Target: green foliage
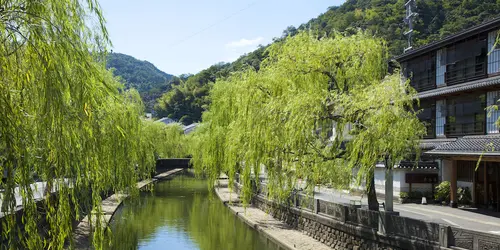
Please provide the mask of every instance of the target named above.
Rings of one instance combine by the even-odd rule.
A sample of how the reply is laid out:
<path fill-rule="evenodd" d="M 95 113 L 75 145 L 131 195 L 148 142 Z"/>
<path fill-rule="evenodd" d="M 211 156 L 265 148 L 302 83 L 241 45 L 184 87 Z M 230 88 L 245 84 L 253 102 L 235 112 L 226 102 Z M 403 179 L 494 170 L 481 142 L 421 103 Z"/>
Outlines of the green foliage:
<path fill-rule="evenodd" d="M 290 36 L 295 36 L 300 31 L 309 31 L 319 38 L 324 37 L 334 37 L 337 31 L 355 34 L 359 28 L 387 41 L 389 56 L 401 55 L 407 44 L 407 38 L 403 34 L 407 28 L 403 21 L 405 14 L 405 4 L 407 0 L 349 0 L 337 7 L 331 7 L 324 13 L 297 28 L 290 26 L 285 29 L 280 37 L 273 39 L 275 43 L 281 42 Z M 497 17 L 500 13 L 500 3 L 496 0 L 475 1 L 465 0 L 417 0 L 417 9 L 418 15 L 414 23 L 414 46 L 417 47 L 442 38 L 472 26 L 477 25 L 489 19 Z M 207 103 L 206 96 L 209 92 L 205 90 L 201 96 L 195 96 L 186 92 L 166 95 L 175 95 L 179 98 L 163 98 L 159 101 L 156 111 L 163 116 L 167 116 L 177 119 L 185 117 L 190 121 L 201 121 L 201 113 L 204 109 L 202 105 Z M 267 46 L 260 46 L 254 51 L 242 56 L 234 62 L 217 69 L 220 74 L 205 74 L 212 71 L 216 65 L 193 76 L 199 84 L 196 88 L 203 88 L 203 84 L 214 82 L 216 78 L 222 80 L 233 73 L 245 70 L 249 68 L 259 72 L 262 61 L 268 57 Z M 191 86 L 190 91 L 194 90 Z"/>
<path fill-rule="evenodd" d="M 336 31 L 346 31 L 358 28 L 369 31 L 387 41 L 391 55 L 397 55 L 403 53 L 403 48 L 407 46 L 406 37 L 402 34 L 408 28 L 402 21 L 405 15 L 405 0 L 349 0 L 338 7 L 333 7 L 323 14 L 300 26 L 299 29 L 310 29 L 316 31 L 319 36 L 331 36 Z M 500 13 L 500 3 L 495 0 L 476 1 L 464 0 L 417 0 L 417 11 L 418 15 L 414 23 L 414 42 L 417 47 L 442 38 L 467 28 L 481 23 L 489 19 L 497 17 Z"/>
<path fill-rule="evenodd" d="M 156 68 L 154 65 L 147 61 L 142 61 L 128 55 L 117 53 L 111 53 L 107 55 L 106 66 L 108 69 L 112 69 L 115 76 L 119 76 L 124 82 L 125 88 L 134 88 L 138 90 L 145 104 L 147 111 L 152 111 L 153 106 L 156 101 L 156 99 L 160 97 L 162 93 L 170 89 L 169 81 L 172 81 L 173 76 L 162 71 Z"/>
<path fill-rule="evenodd" d="M 418 151 L 418 141 L 424 132 L 424 127 L 417 119 L 412 109 L 414 90 L 406 83 L 401 83 L 399 75 L 387 76 L 387 57 L 384 42 L 363 33 L 347 36 L 337 33 L 333 38 L 317 39 L 307 33 L 303 32 L 293 37 L 272 45 L 268 50 L 269 56 L 261 65 L 258 72 L 251 69 L 232 75 L 226 80 L 218 80 L 210 93 L 211 103 L 209 109 L 203 116 L 203 123 L 196 132 L 198 139 L 193 148 L 193 163 L 198 172 L 205 172 L 212 182 L 224 171 L 232 181 L 237 171 L 241 174 L 243 182 L 243 201 L 248 202 L 251 195 L 251 182 L 255 174 L 265 165 L 269 178 L 268 187 L 270 197 L 284 199 L 295 185 L 298 176 L 305 178 L 311 188 L 321 180 L 346 188 L 350 182 L 352 169 L 359 169 L 357 176 L 359 182 L 368 175 L 383 156 L 394 162 L 403 159 L 412 151 Z M 328 131 L 336 127 L 334 135 L 330 138 Z M 344 129 L 349 126 L 353 128 L 350 132 Z M 347 139 L 347 147 L 342 147 Z"/>
<path fill-rule="evenodd" d="M 155 112 L 157 117 L 169 117 L 186 125 L 200 121 L 202 112 L 206 109 L 209 103 L 208 94 L 213 84 L 217 78 L 222 78 L 228 76 L 228 64 L 219 63 L 203 71 L 184 80 L 180 78 L 174 78 L 171 84 L 172 89 L 164 94 L 159 98 L 155 107 Z"/>
<path fill-rule="evenodd" d="M 420 202 L 420 199 L 421 201 L 422 197 L 426 197 L 428 200 L 433 199 L 432 194 L 431 192 L 411 191 L 412 192 L 402 192 L 400 193 L 400 197 L 401 199 L 403 195 L 404 196 L 408 199 L 414 200 Z"/>
<path fill-rule="evenodd" d="M 181 133 L 178 127 L 164 128 L 164 134 L 156 134 L 159 129 L 141 121 L 143 106 L 137 90 L 124 90 L 119 82 L 105 68 L 102 62 L 109 43 L 103 17 L 96 1 L 47 0 L 43 1 L 10 1 L 1 3 L 0 37 L 3 42 L 0 46 L 0 64 L 2 68 L 0 74 L 0 173 L 7 173 L 2 200 L 2 210 L 7 214 L 2 227 L 2 238 L 8 241 L 1 249 L 62 249 L 72 235 L 73 221 L 80 219 L 82 214 L 90 212 L 92 217 L 97 217 L 93 244 L 97 250 L 102 248 L 103 229 L 100 225 L 101 209 L 101 195 L 110 191 L 125 191 L 137 193 L 135 184 L 137 180 L 148 177 L 152 171 L 155 155 L 174 156 L 183 151 L 167 140 L 176 133 Z M 19 204 L 14 197 L 15 190 L 19 191 L 23 208 L 22 225 L 17 224 L 13 214 Z M 44 213 L 40 213 L 34 197 L 35 191 L 43 192 L 45 200 L 41 203 Z M 36 181 L 43 181 L 47 183 L 45 190 L 33 190 L 31 184 Z M 47 221 L 47 228 L 38 227 L 41 221 Z M 50 196 L 50 191 L 58 191 L 58 196 Z"/>
<path fill-rule="evenodd" d="M 450 185 L 451 185 L 449 181 L 444 181 L 439 184 L 439 185 L 435 187 L 435 199 L 437 200 L 449 202 L 450 200 Z"/>
<path fill-rule="evenodd" d="M 406 200 L 410 198 L 409 193 L 405 192 L 400 192 L 400 199 L 402 200 Z"/>
<path fill-rule="evenodd" d="M 464 188 L 460 187 L 457 192 L 458 198 L 458 203 L 461 204 L 466 205 L 470 205 L 472 202 L 472 196 L 469 188 L 467 187 Z"/>

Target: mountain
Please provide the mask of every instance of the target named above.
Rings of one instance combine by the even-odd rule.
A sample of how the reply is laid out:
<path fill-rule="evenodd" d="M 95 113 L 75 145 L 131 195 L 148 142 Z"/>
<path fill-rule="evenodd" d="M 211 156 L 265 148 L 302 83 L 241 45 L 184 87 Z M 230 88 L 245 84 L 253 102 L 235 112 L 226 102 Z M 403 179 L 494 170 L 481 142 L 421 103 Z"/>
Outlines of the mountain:
<path fill-rule="evenodd" d="M 108 69 L 113 68 L 113 72 L 115 76 L 119 76 L 124 80 L 126 88 L 134 88 L 138 90 L 146 106 L 146 111 L 151 111 L 156 100 L 160 95 L 171 88 L 169 82 L 172 80 L 173 76 L 162 71 L 157 68 L 151 63 L 147 61 L 141 61 L 131 56 L 119 53 L 110 53 L 108 56 L 106 65 Z"/>
<path fill-rule="evenodd" d="M 302 30 L 307 30 L 318 37 L 333 37 L 336 32 L 353 33 L 360 29 L 370 32 L 374 35 L 386 39 L 389 55 L 393 56 L 401 54 L 407 45 L 407 39 L 403 33 L 409 29 L 403 20 L 406 13 L 405 6 L 406 0 L 347 0 L 343 5 L 328 8 L 326 12 L 297 27 L 290 26 L 285 29 L 280 37 L 274 38 L 274 42 L 281 41 L 289 36 L 293 36 Z M 433 41 L 438 40 L 462 30 L 500 16 L 500 0 L 416 0 L 416 11 L 419 15 L 414 19 L 413 46 L 418 47 Z M 176 119 L 184 119 L 188 121 L 200 121 L 202 112 L 209 102 L 207 96 L 212 82 L 219 78 L 225 78 L 233 72 L 248 68 L 259 70 L 260 64 L 267 56 L 266 51 L 267 46 L 261 46 L 254 51 L 242 56 L 234 62 L 226 64 L 217 64 L 190 77 L 176 85 L 159 99 L 155 109 L 157 113 Z"/>
<path fill-rule="evenodd" d="M 299 29 L 309 29 L 318 31 L 320 35 L 332 36 L 334 31 L 349 31 L 359 28 L 370 31 L 375 35 L 383 38 L 387 41 L 390 54 L 394 56 L 402 53 L 404 48 L 407 44 L 407 39 L 403 33 L 408 30 L 408 26 L 403 20 L 406 14 L 405 3 L 409 0 L 348 0 L 339 7 L 331 7 L 324 13 L 300 26 Z M 418 47 L 433 41 L 438 40 L 467 28 L 477 25 L 500 15 L 500 1 L 493 0 L 416 0 L 416 9 L 412 10 L 418 14 L 415 19 L 413 37 L 414 47 Z"/>

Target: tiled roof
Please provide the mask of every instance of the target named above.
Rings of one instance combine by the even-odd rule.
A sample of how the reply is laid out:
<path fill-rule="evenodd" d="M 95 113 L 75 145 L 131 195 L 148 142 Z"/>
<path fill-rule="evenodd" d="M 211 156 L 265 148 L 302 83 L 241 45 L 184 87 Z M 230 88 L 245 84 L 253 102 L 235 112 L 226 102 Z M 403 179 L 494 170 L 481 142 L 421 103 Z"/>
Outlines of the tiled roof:
<path fill-rule="evenodd" d="M 418 164 L 414 164 L 416 163 L 412 161 L 401 161 L 398 165 L 397 167 L 403 169 L 411 169 L 415 168 L 416 169 L 423 169 L 436 170 L 440 167 L 438 167 L 438 163 L 434 161 L 419 161 Z"/>
<path fill-rule="evenodd" d="M 438 163 L 434 161 L 419 161 L 418 164 L 415 164 L 415 161 L 401 161 L 401 162 L 393 167 L 396 169 L 420 169 L 435 170 L 439 169 Z M 377 169 L 378 168 L 385 168 L 385 167 L 384 163 L 380 162 L 376 164 Z"/>
<path fill-rule="evenodd" d="M 188 134 L 194 130 L 198 125 L 198 123 L 194 123 L 186 126 L 184 126 L 184 133 L 187 134 Z"/>
<path fill-rule="evenodd" d="M 172 119 L 167 117 L 163 117 L 165 118 L 162 118 L 156 121 L 158 122 L 162 122 L 166 124 L 174 123 L 176 121 Z"/>
<path fill-rule="evenodd" d="M 496 156 L 500 156 L 500 135 L 482 135 L 480 136 L 465 136 L 456 140 L 456 141 L 440 145 L 433 150 L 426 152 L 427 154 L 442 155 L 475 155 Z"/>
<path fill-rule="evenodd" d="M 418 93 L 417 97 L 420 99 L 428 98 L 442 95 L 465 91 L 475 89 L 493 86 L 500 85 L 500 76 L 495 76 L 497 77 L 493 77 L 474 81 L 460 84 L 451 86 L 448 86 L 431 90 Z"/>
<path fill-rule="evenodd" d="M 456 141 L 456 138 L 444 138 L 442 139 L 427 139 L 420 141 L 420 148 L 425 151 L 428 150 L 432 150 L 441 145 Z"/>

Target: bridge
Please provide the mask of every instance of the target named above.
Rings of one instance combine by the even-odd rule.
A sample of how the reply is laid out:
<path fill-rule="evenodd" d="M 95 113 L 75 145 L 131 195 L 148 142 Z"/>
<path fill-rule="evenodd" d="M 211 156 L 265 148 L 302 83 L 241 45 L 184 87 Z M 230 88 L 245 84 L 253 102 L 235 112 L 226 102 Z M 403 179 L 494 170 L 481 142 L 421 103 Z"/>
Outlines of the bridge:
<path fill-rule="evenodd" d="M 162 173 L 173 169 L 180 168 L 186 169 L 192 167 L 190 163 L 191 158 L 166 158 L 164 159 L 158 159 L 156 162 L 156 173 Z"/>

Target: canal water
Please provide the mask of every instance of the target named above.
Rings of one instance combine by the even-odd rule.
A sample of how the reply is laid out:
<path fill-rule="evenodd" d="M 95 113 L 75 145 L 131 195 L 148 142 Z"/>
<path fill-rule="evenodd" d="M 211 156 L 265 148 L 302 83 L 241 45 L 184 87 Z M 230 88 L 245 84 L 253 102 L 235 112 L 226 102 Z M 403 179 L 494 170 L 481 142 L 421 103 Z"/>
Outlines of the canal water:
<path fill-rule="evenodd" d="M 211 195 L 208 190 L 206 181 L 181 175 L 169 180 L 157 183 L 152 192 L 142 192 L 140 198 L 126 201 L 113 218 L 111 225 L 112 235 L 109 249 L 145 249 L 212 250 L 276 250 L 276 246 L 240 220 L 225 207 L 215 194 Z"/>

